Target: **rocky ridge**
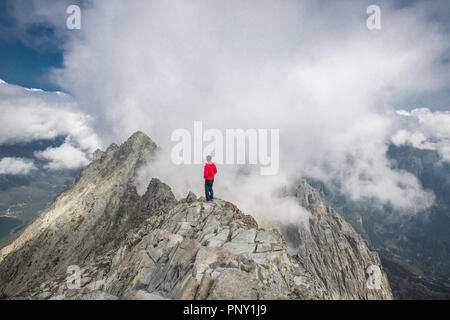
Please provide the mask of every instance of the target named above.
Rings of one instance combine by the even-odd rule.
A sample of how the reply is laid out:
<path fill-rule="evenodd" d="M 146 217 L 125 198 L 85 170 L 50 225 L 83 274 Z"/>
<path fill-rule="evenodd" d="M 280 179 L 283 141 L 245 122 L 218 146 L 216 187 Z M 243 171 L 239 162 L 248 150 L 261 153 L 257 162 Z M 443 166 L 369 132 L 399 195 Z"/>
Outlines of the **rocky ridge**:
<path fill-rule="evenodd" d="M 371 263 L 379 263 L 378 256 L 368 250 L 363 241 L 355 236 L 351 227 L 342 222 L 337 214 L 320 200 L 301 203 L 314 213 L 309 227 L 287 228 L 283 234 L 299 245 L 289 254 L 283 235 L 276 229 L 267 230 L 260 228 L 252 217 L 243 213 L 232 203 L 218 199 L 208 203 L 191 193 L 184 199 L 176 200 L 169 186 L 156 179 L 152 179 L 144 195 L 139 196 L 134 185 L 134 179 L 138 168 L 157 154 L 157 145 L 144 134 L 139 132 L 132 135 L 122 146 L 112 145 L 104 152 L 96 150 L 91 164 L 80 172 L 71 189 L 62 194 L 50 207 L 11 244 L 0 251 L 0 296 L 10 299 L 387 299 L 392 298 L 387 280 L 383 279 L 382 290 L 371 291 L 366 288 L 365 269 Z"/>
<path fill-rule="evenodd" d="M 308 209 L 312 214 L 307 224 L 301 224 L 281 227 L 289 245 L 293 259 L 312 275 L 319 283 L 318 287 L 323 289 L 331 299 L 393 299 L 391 288 L 377 252 L 369 250 L 365 241 L 353 228 L 349 223 L 345 221 L 333 207 L 325 201 L 320 192 L 304 181 L 300 181 L 297 185 L 287 191 L 287 195 L 296 197 L 300 205 Z M 370 266 L 377 268 L 381 271 L 378 281 L 379 289 L 370 289 L 367 284 L 368 270 Z"/>

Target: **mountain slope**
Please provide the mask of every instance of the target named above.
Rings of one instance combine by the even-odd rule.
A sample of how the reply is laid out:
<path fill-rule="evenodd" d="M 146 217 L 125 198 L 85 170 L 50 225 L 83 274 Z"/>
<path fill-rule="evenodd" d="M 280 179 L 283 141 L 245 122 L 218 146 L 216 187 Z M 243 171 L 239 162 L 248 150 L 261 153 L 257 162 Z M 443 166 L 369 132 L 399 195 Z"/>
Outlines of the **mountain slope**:
<path fill-rule="evenodd" d="M 399 211 L 389 204 L 383 205 L 374 199 L 354 200 L 342 192 L 339 184 L 331 185 L 309 178 L 308 182 L 315 188 L 320 190 L 323 197 L 334 206 L 359 234 L 363 236 L 380 255 L 396 299 L 442 299 L 450 295 L 449 267 L 450 263 L 450 236 L 448 232 L 450 225 L 450 197 L 450 164 L 444 161 L 436 150 L 425 150 L 417 149 L 411 146 L 400 146 L 390 145 L 386 155 L 391 162 L 392 170 L 407 171 L 415 175 L 424 189 L 432 191 L 436 197 L 434 203 L 430 208 L 417 212 Z"/>
<path fill-rule="evenodd" d="M 137 133 L 121 146 L 111 145 L 105 153 L 96 152 L 96 158 L 88 168 L 82 169 L 71 189 L 65 192 L 32 224 L 10 245 L 0 251 L 2 289 L 7 295 L 18 290 L 24 289 L 30 279 L 38 279 L 47 274 L 55 272 L 64 268 L 66 263 L 76 264 L 99 251 L 115 247 L 120 240 L 116 236 L 127 231 L 142 222 L 146 218 L 138 214 L 137 209 L 139 197 L 136 192 L 133 184 L 129 177 L 133 177 L 135 170 L 148 156 L 155 152 L 156 146 L 145 134 Z M 14 255 L 8 254 L 14 251 Z M 7 271 L 3 273 L 5 267 Z M 9 279 L 4 278 L 9 275 Z"/>
<path fill-rule="evenodd" d="M 367 249 L 362 241 L 351 249 L 359 259 L 349 259 L 348 248 L 342 245 L 339 228 L 327 230 L 318 229 L 308 235 L 299 231 L 300 243 L 304 243 L 315 251 L 315 263 L 307 263 L 308 251 L 298 251 L 295 257 L 289 255 L 283 237 L 276 229 L 268 230 L 260 229 L 253 217 L 243 214 L 234 204 L 218 199 L 208 203 L 190 193 L 186 199 L 176 200 L 169 186 L 156 179 L 152 179 L 144 195 L 138 196 L 134 183 L 137 169 L 157 153 L 157 146 L 143 133 L 137 132 L 119 147 L 113 144 L 104 152 L 97 150 L 92 163 L 80 172 L 73 185 L 10 245 L 0 251 L 0 293 L 4 298 L 21 299 L 280 299 L 331 299 L 362 298 L 388 299 L 392 297 L 388 285 L 383 277 L 382 291 L 371 292 L 366 288 L 365 269 L 350 267 L 355 260 L 365 266 L 378 261 L 366 253 Z M 80 283 L 67 273 L 68 269 L 78 271 L 80 267 Z M 338 273 L 342 274 L 345 285 L 334 280 Z M 329 263 L 329 257 L 343 259 L 338 263 Z M 332 242 L 322 247 L 323 238 Z M 321 216 L 329 218 L 329 212 L 324 211 Z M 329 284 L 337 282 L 338 289 Z M 325 252 L 332 247 L 332 255 Z M 357 276 L 347 277 L 357 271 Z"/>
<path fill-rule="evenodd" d="M 300 181 L 296 187 L 287 191 L 288 195 L 296 197 L 300 205 L 306 208 L 313 214 L 306 225 L 286 226 L 282 228 L 288 242 L 293 249 L 291 250 L 299 264 L 317 278 L 319 282 L 332 299 L 392 299 L 392 294 L 389 282 L 384 271 L 377 253 L 369 250 L 364 240 L 323 198 L 320 193 L 305 181 Z M 366 283 L 367 270 L 370 265 L 376 266 L 381 269 L 380 289 L 369 289 Z"/>
<path fill-rule="evenodd" d="M 26 174 L 0 174 L 0 216 L 5 216 L 13 218 L 21 222 L 20 227 L 14 228 L 3 223 L 4 219 L 0 219 L 0 228 L 5 231 L 0 233 L 0 249 L 13 241 L 17 235 L 19 230 L 23 230 L 28 224 L 35 220 L 39 212 L 55 201 L 57 197 L 70 186 L 78 171 L 74 169 L 54 170 L 50 170 L 45 167 L 48 163 L 48 161 L 36 157 L 35 153 L 43 151 L 49 148 L 53 148 L 61 146 L 65 140 L 65 136 L 59 136 L 53 139 L 41 139 L 26 143 L 22 142 L 11 144 L 0 144 L 0 161 L 5 157 L 22 158 L 33 163 L 35 168 Z"/>

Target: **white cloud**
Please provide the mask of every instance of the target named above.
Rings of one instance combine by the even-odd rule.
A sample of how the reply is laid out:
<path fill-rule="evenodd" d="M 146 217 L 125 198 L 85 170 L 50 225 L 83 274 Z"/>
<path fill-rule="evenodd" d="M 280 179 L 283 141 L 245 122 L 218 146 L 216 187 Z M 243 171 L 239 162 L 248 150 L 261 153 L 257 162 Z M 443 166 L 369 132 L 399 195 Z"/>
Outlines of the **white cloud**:
<path fill-rule="evenodd" d="M 392 137 L 392 142 L 396 145 L 409 145 L 420 149 L 435 150 L 442 156 L 442 160 L 445 161 L 450 162 L 450 112 L 432 111 L 427 108 L 418 108 L 409 112 L 405 110 L 401 110 L 397 111 L 400 129 L 395 132 Z"/>
<path fill-rule="evenodd" d="M 388 1 L 382 4 L 382 30 L 375 32 L 367 30 L 365 20 L 366 4 L 355 1 L 343 6 L 341 2 L 329 2 L 325 8 L 316 1 L 271 1 L 243 2 L 239 1 L 139 2 L 108 1 L 93 3 L 92 7 L 83 11 L 84 20 L 80 37 L 71 39 L 67 44 L 63 69 L 54 74 L 60 85 L 72 93 L 84 111 L 93 115 L 109 141 L 122 140 L 138 129 L 146 132 L 166 149 L 171 148 L 170 133 L 177 128 L 191 128 L 194 120 L 202 120 L 206 127 L 223 128 L 280 128 L 281 180 L 302 174 L 330 180 L 339 179 L 347 192 L 355 198 L 374 197 L 406 209 L 428 206 L 432 198 L 409 173 L 391 171 L 385 154 L 395 125 L 394 105 L 410 95 L 441 90 L 450 84 L 448 65 L 440 63 L 449 50 L 448 35 L 428 19 L 429 8 L 421 3 L 397 10 Z M 270 180 L 261 181 L 255 176 L 237 185 L 234 180 L 238 168 L 234 167 L 218 176 L 218 182 L 233 191 L 238 204 L 259 193 L 255 183 L 272 186 L 260 191 L 266 193 L 276 185 Z M 172 174 L 183 188 L 197 188 L 199 167 L 173 167 L 168 157 L 162 161 L 168 174 Z"/>
<path fill-rule="evenodd" d="M 0 160 L 0 174 L 22 175 L 26 175 L 27 174 L 31 171 L 36 169 L 36 168 L 33 162 L 29 159 L 20 158 L 12 157 L 5 157 Z"/>
<path fill-rule="evenodd" d="M 40 156 L 53 161 L 47 166 L 53 169 L 70 168 L 85 165 L 95 150 L 101 146 L 99 139 L 91 127 L 91 117 L 76 110 L 76 104 L 70 96 L 60 92 L 48 92 L 38 89 L 29 89 L 7 83 L 3 81 L 0 85 L 0 111 L 3 115 L 0 119 L 0 144 L 23 142 L 27 142 L 39 139 L 52 139 L 58 136 L 67 136 L 68 139 L 65 144 L 58 148 L 45 150 Z M 69 157 L 69 152 L 74 158 Z"/>
<path fill-rule="evenodd" d="M 281 173 L 276 182 L 250 175 L 249 179 L 236 181 L 237 167 L 221 168 L 216 185 L 230 191 L 226 194 L 240 205 L 251 197 L 248 207 L 262 194 L 266 195 L 281 182 L 301 174 L 329 180 L 338 179 L 349 194 L 356 198 L 375 197 L 407 209 L 427 206 L 432 198 L 409 173 L 391 171 L 385 153 L 394 131 L 399 128 L 394 110 L 396 104 L 413 95 L 448 89 L 450 81 L 449 64 L 444 62 L 449 52 L 448 34 L 436 22 L 429 19 L 432 6 L 419 2 L 397 10 L 390 1 L 381 1 L 382 15 L 382 29 L 374 32 L 366 28 L 366 3 L 359 1 L 329 1 L 325 7 L 321 1 L 257 1 L 130 1 L 95 2 L 83 10 L 82 28 L 65 43 L 64 67 L 54 73 L 55 79 L 75 98 L 82 113 L 71 114 L 63 119 L 73 119 L 68 124 L 61 118 L 49 113 L 48 120 L 34 121 L 33 131 L 47 132 L 47 123 L 56 128 L 60 118 L 63 128 L 74 128 L 86 122 L 85 113 L 95 117 L 95 126 L 107 142 L 121 142 L 137 129 L 146 132 L 167 150 L 171 147 L 170 133 L 177 128 L 191 128 L 194 120 L 202 120 L 206 127 L 222 128 L 280 128 Z M 161 160 L 164 165 L 158 173 L 177 183 L 183 191 L 201 188 L 201 167 L 175 167 L 167 157 Z M 13 136 L 29 135 L 26 127 L 18 123 L 19 130 Z M 419 144 L 422 136 L 416 135 L 410 138 L 398 136 L 396 141 L 412 139 Z M 45 15 L 38 14 L 32 21 L 42 20 Z M 55 16 L 47 18 L 55 24 Z M 280 210 L 271 209 L 276 216 Z M 87 140 L 86 145 L 96 144 Z"/>
<path fill-rule="evenodd" d="M 20 40 L 24 42 L 28 47 L 32 47 L 42 52 L 48 49 L 48 47 L 54 48 L 61 45 L 66 37 L 70 36 L 66 28 L 66 8 L 74 2 L 70 0 L 62 0 L 58 1 L 48 0 L 15 0 L 10 2 L 4 7 L 7 11 L 7 15 L 9 14 L 14 17 L 14 23 L 1 26 L 4 32 L 4 36 L 12 38 L 15 41 Z M 43 23 L 45 28 L 43 32 L 33 32 L 36 27 L 41 27 Z"/>
<path fill-rule="evenodd" d="M 66 141 L 61 145 L 57 147 L 53 148 L 50 147 L 43 151 L 35 152 L 35 156 L 38 158 L 43 159 L 50 161 L 45 167 L 52 170 L 71 169 L 75 169 L 84 166 L 88 165 L 90 161 L 87 157 L 85 152 L 76 147 L 75 148 L 67 138 Z"/>

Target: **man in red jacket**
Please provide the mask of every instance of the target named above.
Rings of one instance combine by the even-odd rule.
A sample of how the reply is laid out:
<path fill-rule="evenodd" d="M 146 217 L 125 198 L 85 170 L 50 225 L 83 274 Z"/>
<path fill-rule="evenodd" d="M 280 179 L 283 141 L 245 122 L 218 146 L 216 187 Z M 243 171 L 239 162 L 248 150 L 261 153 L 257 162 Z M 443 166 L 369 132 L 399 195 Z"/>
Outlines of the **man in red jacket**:
<path fill-rule="evenodd" d="M 213 199 L 213 188 L 214 176 L 217 172 L 217 169 L 215 165 L 211 160 L 211 156 L 209 154 L 206 159 L 207 159 L 207 163 L 205 165 L 204 169 L 205 189 L 206 200 L 209 201 Z"/>

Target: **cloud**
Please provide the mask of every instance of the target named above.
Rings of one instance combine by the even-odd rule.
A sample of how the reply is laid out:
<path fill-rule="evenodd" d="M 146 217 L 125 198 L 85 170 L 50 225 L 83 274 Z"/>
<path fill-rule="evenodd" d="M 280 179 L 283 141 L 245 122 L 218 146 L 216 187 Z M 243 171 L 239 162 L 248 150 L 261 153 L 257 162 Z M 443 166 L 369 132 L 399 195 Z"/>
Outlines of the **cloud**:
<path fill-rule="evenodd" d="M 43 151 L 35 152 L 34 154 L 37 158 L 46 160 L 51 161 L 43 167 L 51 170 L 55 170 L 74 169 L 82 167 L 88 165 L 90 161 L 87 157 L 86 153 L 71 144 L 70 139 L 66 139 L 64 143 L 58 147 L 54 148 L 50 147 Z"/>
<path fill-rule="evenodd" d="M 0 174 L 21 175 L 25 175 L 29 173 L 31 171 L 36 169 L 36 168 L 33 162 L 29 159 L 10 157 L 5 157 L 0 160 Z"/>
<path fill-rule="evenodd" d="M 270 192 L 291 178 L 304 175 L 320 178 L 326 181 L 339 180 L 348 194 L 356 198 L 374 197 L 406 209 L 427 207 L 433 198 L 410 173 L 392 171 L 386 158 L 387 145 L 398 125 L 394 107 L 412 95 L 432 93 L 449 88 L 449 42 L 445 27 L 430 18 L 445 2 L 433 6 L 420 2 L 398 9 L 390 1 L 381 1 L 382 30 L 370 32 L 366 27 L 366 8 L 370 4 L 359 1 L 340 2 L 304 1 L 260 1 L 136 1 L 128 2 L 120 1 L 96 2 L 82 11 L 82 27 L 77 36 L 65 41 L 64 67 L 53 74 L 55 81 L 75 98 L 80 112 L 93 116 L 95 129 L 105 142 L 121 142 L 137 129 L 146 132 L 166 150 L 173 146 L 169 135 L 177 128 L 191 129 L 195 120 L 201 120 L 209 128 L 246 128 L 280 129 L 280 176 L 261 178 L 252 172 L 243 180 L 240 166 L 222 167 L 216 183 L 217 188 L 238 204 L 251 210 L 261 196 L 270 199 Z M 178 167 L 172 164 L 164 152 L 157 172 L 185 192 L 189 188 L 201 191 L 201 166 Z M 272 216 L 279 216 L 285 209 L 270 208 Z"/>
<path fill-rule="evenodd" d="M 396 145 L 410 145 L 418 149 L 435 150 L 442 156 L 442 160 L 445 161 L 450 162 L 450 112 L 441 112 L 439 111 L 433 112 L 427 108 L 418 108 L 411 111 L 399 110 L 397 112 L 401 128 L 396 131 L 392 137 L 392 142 Z"/>
<path fill-rule="evenodd" d="M 66 17 L 67 19 L 66 9 L 70 4 L 74 4 L 74 1 L 68 0 L 53 1 L 49 0 L 6 0 L 3 7 L 5 10 L 5 16 L 9 18 L 9 16 L 13 17 L 10 23 L 0 25 L 0 36 L 7 39 L 20 40 L 24 44 L 40 51 L 45 51 L 49 48 L 60 47 L 71 34 L 66 30 Z"/>
<path fill-rule="evenodd" d="M 231 165 L 218 166 L 218 172 L 214 186 L 214 192 L 216 196 L 236 204 L 244 213 L 254 215 L 261 227 L 273 225 L 274 220 L 287 224 L 299 222 L 307 223 L 310 212 L 298 205 L 298 201 L 292 198 L 279 196 L 279 190 L 289 182 L 284 175 L 262 176 L 258 174 L 259 170 L 254 167 L 242 167 L 237 171 L 235 166 Z M 134 180 L 139 194 L 144 194 L 152 177 L 156 177 L 168 184 L 172 189 L 176 197 L 183 198 L 187 196 L 188 191 L 192 191 L 198 196 L 204 196 L 203 165 L 183 166 L 173 166 L 170 162 L 169 149 L 163 149 L 153 160 L 151 164 L 140 168 Z"/>
<path fill-rule="evenodd" d="M 91 117 L 76 110 L 76 104 L 69 95 L 59 92 L 48 92 L 38 89 L 28 89 L 1 81 L 0 86 L 0 111 L 3 115 L 0 119 L 0 144 L 11 144 L 19 142 L 27 142 L 39 139 L 52 139 L 58 136 L 68 136 L 64 145 L 54 149 L 48 149 L 38 155 L 43 159 L 47 159 L 53 161 L 47 166 L 52 169 L 70 168 L 85 165 L 95 149 L 101 147 L 100 140 L 91 127 Z M 74 157 L 68 157 L 69 153 Z"/>

